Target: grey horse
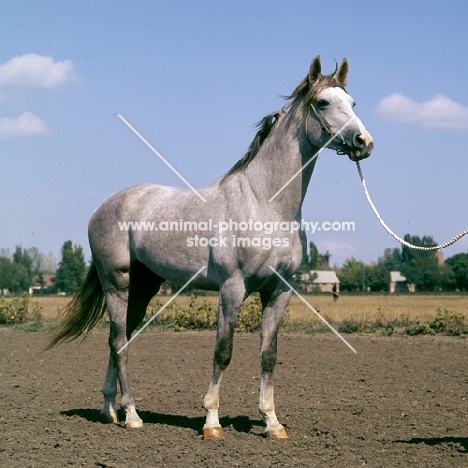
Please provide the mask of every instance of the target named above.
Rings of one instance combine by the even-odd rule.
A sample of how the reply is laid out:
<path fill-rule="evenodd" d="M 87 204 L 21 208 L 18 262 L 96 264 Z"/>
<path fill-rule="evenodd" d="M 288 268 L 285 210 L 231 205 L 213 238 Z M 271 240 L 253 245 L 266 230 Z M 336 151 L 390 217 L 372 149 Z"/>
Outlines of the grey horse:
<path fill-rule="evenodd" d="M 126 427 L 140 427 L 144 424 L 137 413 L 127 374 L 128 343 L 133 333 L 144 318 L 148 304 L 166 279 L 181 286 L 190 280 L 193 287 L 220 292 L 212 378 L 204 400 L 206 418 L 203 433 L 205 439 L 224 437 L 218 418 L 220 380 L 231 359 L 235 326 L 242 303 L 252 293 L 259 292 L 263 309 L 261 323 L 261 377 L 259 407 L 265 426 L 265 435 L 275 438 L 287 438 L 286 431 L 276 418 L 274 400 L 274 372 L 277 356 L 277 336 L 280 323 L 291 296 L 291 290 L 287 285 L 300 265 L 306 243 L 305 233 L 300 229 L 302 205 L 318 154 L 323 146 L 332 149 L 354 161 L 369 157 L 373 148 L 373 139 L 354 113 L 354 100 L 345 90 L 349 64 L 345 58 L 332 74 L 322 76 L 320 56 L 312 60 L 308 75 L 298 85 L 281 111 L 269 114 L 258 125 L 258 131 L 247 152 L 223 177 L 196 193 L 191 190 L 151 184 L 131 186 L 112 195 L 95 210 L 89 222 L 89 238 L 92 254 L 92 263 L 84 282 L 66 309 L 66 318 L 46 349 L 89 332 L 108 309 L 110 324 L 110 358 L 103 387 L 104 405 L 101 414 L 104 421 L 117 423 L 117 381 L 119 381 Z"/>

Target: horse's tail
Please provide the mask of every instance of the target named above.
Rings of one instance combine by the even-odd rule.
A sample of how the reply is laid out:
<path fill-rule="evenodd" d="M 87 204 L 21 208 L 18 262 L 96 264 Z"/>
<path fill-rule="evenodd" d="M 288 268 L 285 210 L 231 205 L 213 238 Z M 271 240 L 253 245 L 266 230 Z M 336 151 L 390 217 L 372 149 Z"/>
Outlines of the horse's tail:
<path fill-rule="evenodd" d="M 63 313 L 65 316 L 64 320 L 50 342 L 44 350 L 48 350 L 62 342 L 68 342 L 76 339 L 86 331 L 86 336 L 102 317 L 106 309 L 106 303 L 104 299 L 104 294 L 95 264 L 92 263 L 84 281 L 69 304 L 64 308 Z"/>

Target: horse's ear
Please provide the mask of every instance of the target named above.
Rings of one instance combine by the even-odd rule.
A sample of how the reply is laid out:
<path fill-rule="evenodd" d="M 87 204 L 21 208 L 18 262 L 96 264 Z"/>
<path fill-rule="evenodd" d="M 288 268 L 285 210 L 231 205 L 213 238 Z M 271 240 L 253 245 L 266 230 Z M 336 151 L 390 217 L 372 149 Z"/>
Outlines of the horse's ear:
<path fill-rule="evenodd" d="M 338 81 L 340 83 L 344 86 L 346 86 L 347 82 L 347 77 L 349 69 L 349 67 L 348 62 L 346 58 L 344 58 L 341 63 L 334 75 L 334 76 Z"/>
<path fill-rule="evenodd" d="M 321 74 L 321 67 L 320 56 L 318 55 L 312 60 L 309 72 L 309 83 L 313 83 L 317 81 Z"/>

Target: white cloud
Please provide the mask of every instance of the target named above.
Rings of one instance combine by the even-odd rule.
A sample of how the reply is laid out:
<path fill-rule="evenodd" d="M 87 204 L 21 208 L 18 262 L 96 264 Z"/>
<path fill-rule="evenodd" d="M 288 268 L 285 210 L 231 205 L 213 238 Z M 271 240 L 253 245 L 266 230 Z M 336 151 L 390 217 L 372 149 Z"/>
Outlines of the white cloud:
<path fill-rule="evenodd" d="M 458 103 L 443 95 L 436 95 L 430 100 L 423 102 L 418 102 L 398 93 L 394 93 L 382 99 L 376 109 L 376 113 L 385 119 L 390 121 L 414 123 L 423 125 L 424 127 L 462 130 L 468 130 L 468 108 Z"/>
<path fill-rule="evenodd" d="M 0 89 L 11 88 L 54 88 L 69 81 L 74 79 L 73 63 L 70 60 L 56 61 L 51 57 L 31 53 L 14 57 L 5 63 L 0 65 Z"/>
<path fill-rule="evenodd" d="M 15 118 L 7 118 L 7 117 L 0 119 L 0 138 L 3 139 L 22 136 L 34 136 L 51 134 L 50 129 L 47 123 L 39 118 L 31 112 L 26 112 Z"/>
<path fill-rule="evenodd" d="M 31 91 L 52 89 L 76 79 L 71 60 L 56 61 L 51 57 L 30 53 L 14 57 L 0 65 L 0 105 L 17 110 L 27 106 L 26 97 Z M 17 117 L 7 117 L 0 119 L 0 139 L 22 136 L 29 136 L 46 135 L 51 133 L 48 124 L 28 110 Z"/>

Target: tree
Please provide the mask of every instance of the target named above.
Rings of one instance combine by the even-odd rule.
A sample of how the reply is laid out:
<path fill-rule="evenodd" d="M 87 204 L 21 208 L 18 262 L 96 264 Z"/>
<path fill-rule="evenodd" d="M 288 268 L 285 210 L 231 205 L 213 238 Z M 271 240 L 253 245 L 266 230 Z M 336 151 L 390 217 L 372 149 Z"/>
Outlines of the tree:
<path fill-rule="evenodd" d="M 453 272 L 454 276 L 454 280 L 455 286 L 458 290 L 463 291 L 468 291 L 468 253 L 459 253 L 445 260 L 445 264 L 450 266 Z"/>
<path fill-rule="evenodd" d="M 307 253 L 307 249 L 304 253 L 301 265 L 300 266 L 293 278 L 293 284 L 295 288 L 306 293 L 308 285 L 312 284 L 317 276 L 316 274 L 310 274 L 310 271 L 316 269 L 319 265 L 320 261 L 320 257 L 317 248 L 313 242 L 310 242 L 309 245 L 310 250 L 310 254 Z"/>
<path fill-rule="evenodd" d="M 0 249 L 0 257 L 3 258 L 1 266 L 2 270 L 2 285 L 8 282 L 8 286 L 0 287 L 0 289 L 7 289 L 11 292 L 16 294 L 28 291 L 31 286 L 38 283 L 44 286 L 45 281 L 43 276 L 44 272 L 51 273 L 55 270 L 55 264 L 52 254 L 46 255 L 42 254 L 37 247 L 33 247 L 26 249 L 22 248 L 21 245 L 16 245 L 13 255 L 10 255 L 8 249 Z"/>
<path fill-rule="evenodd" d="M 405 276 L 409 283 L 414 283 L 419 291 L 425 291 L 437 289 L 439 282 L 438 260 L 435 251 L 427 251 L 412 249 L 406 246 L 402 246 L 401 265 L 401 273 Z M 422 239 L 417 236 L 413 236 L 406 234 L 403 239 L 412 244 L 425 247 L 432 247 L 438 245 L 431 236 L 423 236 Z"/>
<path fill-rule="evenodd" d="M 12 271 L 12 263 L 10 259 L 2 256 L 0 259 L 0 295 L 2 295 L 5 290 L 11 291 Z"/>
<path fill-rule="evenodd" d="M 379 257 L 377 261 L 378 265 L 385 269 L 387 272 L 394 271 L 399 271 L 401 264 L 402 259 L 402 255 L 399 248 L 385 248 L 383 256 Z"/>
<path fill-rule="evenodd" d="M 20 294 L 20 293 L 29 291 L 29 287 L 31 286 L 30 275 L 25 266 L 23 265 L 15 265 L 13 262 L 12 267 L 11 280 L 10 284 L 9 291 L 15 294 Z"/>
<path fill-rule="evenodd" d="M 353 257 L 348 259 L 344 262 L 343 267 L 338 271 L 338 275 L 340 282 L 340 290 L 345 291 L 366 291 L 366 279 L 365 264 Z"/>
<path fill-rule="evenodd" d="M 317 248 L 315 244 L 311 241 L 309 244 L 309 253 L 305 249 L 303 256 L 301 264 L 299 270 L 305 272 L 313 269 L 317 269 L 320 265 L 320 256 Z"/>
<path fill-rule="evenodd" d="M 309 255 L 308 262 L 310 269 L 314 270 L 318 268 L 320 264 L 320 256 L 317 248 L 315 244 L 311 241 L 309 244 Z"/>
<path fill-rule="evenodd" d="M 62 259 L 59 264 L 54 282 L 56 288 L 61 292 L 72 293 L 76 291 L 83 281 L 86 274 L 86 266 L 82 247 L 78 245 L 73 246 L 72 241 L 70 240 L 64 243 L 61 251 Z"/>
<path fill-rule="evenodd" d="M 365 271 L 366 285 L 372 292 L 388 291 L 389 276 L 391 271 L 399 271 L 401 266 L 401 253 L 399 248 L 386 248 L 383 255 L 377 259 L 376 263 L 374 262 L 369 265 L 366 265 Z"/>
<path fill-rule="evenodd" d="M 27 249 L 22 249 L 21 245 L 17 245 L 13 254 L 13 263 L 18 270 L 22 270 L 21 275 L 26 275 L 27 280 L 26 281 L 28 284 L 24 290 L 28 290 L 30 285 L 31 285 L 33 273 L 32 268 L 32 259 Z"/>
<path fill-rule="evenodd" d="M 437 290 L 442 291 L 447 291 L 456 289 L 456 279 L 455 274 L 451 266 L 446 263 L 438 265 L 437 284 Z"/>
<path fill-rule="evenodd" d="M 370 265 L 365 265 L 365 278 L 366 286 L 373 292 L 378 292 L 387 290 L 389 277 L 389 272 L 386 267 L 378 263 L 373 263 Z"/>
<path fill-rule="evenodd" d="M 0 287 L 1 290 L 7 289 L 11 293 L 17 294 L 28 291 L 31 284 L 32 275 L 31 260 L 28 250 L 22 248 L 21 245 L 17 245 L 11 259 L 6 256 L 1 256 L 1 261 L 0 268 L 1 272 Z M 8 250 L 2 249 L 2 254 L 9 254 Z"/>

